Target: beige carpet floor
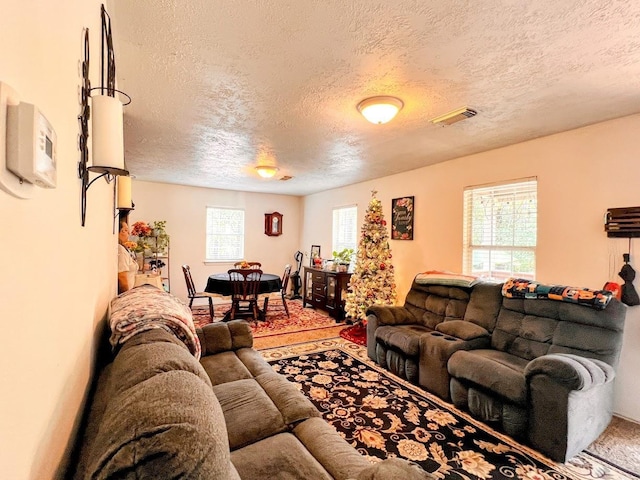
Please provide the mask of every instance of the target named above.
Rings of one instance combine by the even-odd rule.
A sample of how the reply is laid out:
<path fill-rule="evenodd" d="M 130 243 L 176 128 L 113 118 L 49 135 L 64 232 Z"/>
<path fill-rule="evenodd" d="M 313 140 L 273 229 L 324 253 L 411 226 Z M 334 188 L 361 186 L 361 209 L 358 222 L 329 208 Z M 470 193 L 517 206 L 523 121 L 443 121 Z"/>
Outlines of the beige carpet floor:
<path fill-rule="evenodd" d="M 626 470 L 640 478 L 640 424 L 614 415 L 611 423 L 603 433 L 593 444 L 588 447 L 587 451 L 606 462 L 613 462 L 614 464 L 624 466 Z"/>

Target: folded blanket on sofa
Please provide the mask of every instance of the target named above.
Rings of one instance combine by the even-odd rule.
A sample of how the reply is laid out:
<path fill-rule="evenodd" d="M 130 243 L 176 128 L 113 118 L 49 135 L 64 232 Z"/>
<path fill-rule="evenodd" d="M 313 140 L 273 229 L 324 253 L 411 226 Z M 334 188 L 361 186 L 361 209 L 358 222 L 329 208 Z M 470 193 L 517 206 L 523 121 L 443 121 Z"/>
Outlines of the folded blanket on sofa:
<path fill-rule="evenodd" d="M 602 310 L 606 307 L 613 295 L 612 292 L 605 290 L 594 290 L 587 288 L 581 288 L 558 285 L 545 285 L 532 280 L 516 278 L 510 278 L 503 284 L 502 291 L 502 296 L 509 298 L 544 299 L 556 300 L 579 304 Z"/>
<path fill-rule="evenodd" d="M 136 334 L 151 329 L 160 328 L 172 333 L 185 344 L 193 355 L 199 360 L 201 353 L 201 346 L 195 331 L 191 310 L 176 297 L 152 285 L 141 285 L 125 292 L 111 301 L 109 322 L 112 333 L 109 341 L 113 347 L 122 344 Z"/>
<path fill-rule="evenodd" d="M 479 278 L 475 276 L 467 275 L 444 271 L 437 271 L 434 270 L 421 273 L 416 276 L 415 281 L 417 284 L 424 285 L 439 285 L 446 286 L 465 287 L 469 288 L 476 284 L 479 280 Z"/>

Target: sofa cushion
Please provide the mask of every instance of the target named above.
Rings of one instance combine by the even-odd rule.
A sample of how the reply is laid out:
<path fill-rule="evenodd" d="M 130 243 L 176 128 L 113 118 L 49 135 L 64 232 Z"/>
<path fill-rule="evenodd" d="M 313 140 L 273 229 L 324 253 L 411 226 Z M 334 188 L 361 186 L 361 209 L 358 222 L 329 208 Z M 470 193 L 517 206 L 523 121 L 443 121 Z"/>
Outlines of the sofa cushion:
<path fill-rule="evenodd" d="M 236 354 L 238 358 L 245 366 L 254 377 L 267 373 L 273 373 L 273 369 L 264 359 L 260 353 L 252 348 L 243 348 L 236 351 Z"/>
<path fill-rule="evenodd" d="M 286 480 L 304 480 L 308 479 L 321 480 L 332 480 L 332 477 L 294 435 L 290 433 L 281 433 L 243 447 L 232 452 L 231 459 L 240 476 L 244 480 Z"/>
<path fill-rule="evenodd" d="M 255 379 L 261 386 L 280 412 L 282 416 L 284 423 L 289 426 L 312 417 L 321 417 L 320 413 L 307 397 L 300 392 L 296 385 L 288 381 L 284 376 L 271 372 L 256 377 Z"/>
<path fill-rule="evenodd" d="M 355 478 L 360 471 L 370 464 L 365 457 L 352 448 L 334 428 L 321 418 L 312 418 L 297 425 L 293 432 L 300 441 L 334 478 Z"/>
<path fill-rule="evenodd" d="M 434 480 L 439 477 L 433 474 L 425 472 L 422 468 L 415 463 L 392 457 L 372 465 L 360 472 L 356 480 L 387 480 L 391 479 L 412 480 Z"/>
<path fill-rule="evenodd" d="M 439 285 L 420 285 L 414 282 L 411 289 L 406 296 L 404 307 L 417 320 L 415 321 L 430 328 L 435 328 L 435 325 L 445 320 L 463 319 L 470 296 L 470 290 L 465 288 L 443 286 Z"/>
<path fill-rule="evenodd" d="M 494 329 L 503 299 L 501 293 L 501 284 L 484 281 L 476 284 L 472 290 L 467 308 L 464 315 L 464 320 L 478 325 L 484 328 L 490 332 Z"/>
<path fill-rule="evenodd" d="M 439 323 L 436 327 L 436 331 L 464 340 L 471 340 L 476 338 L 487 337 L 488 339 L 489 333 L 485 328 L 469 322 L 461 320 L 456 320 Z"/>
<path fill-rule="evenodd" d="M 448 371 L 452 376 L 472 383 L 496 394 L 511 402 L 521 405 L 526 405 L 527 399 L 527 387 L 524 374 L 524 370 L 529 361 L 507 353 L 494 350 L 483 349 L 470 351 L 456 351 L 450 358 L 448 364 Z"/>
<path fill-rule="evenodd" d="M 158 374 L 124 391 L 112 398 L 104 414 L 91 451 L 86 478 L 98 479 L 123 478 L 208 478 L 233 479 L 238 478 L 234 468 L 231 463 L 226 429 L 221 408 L 209 385 L 192 373 L 184 371 L 171 371 Z"/>
<path fill-rule="evenodd" d="M 235 351 L 228 351 L 212 355 L 208 355 L 201 358 L 200 362 L 211 380 L 212 385 L 217 385 L 238 380 L 254 378 L 252 374 L 242 361 L 238 357 Z"/>
<path fill-rule="evenodd" d="M 251 330 L 247 321 L 237 320 L 226 322 L 219 322 L 208 324 L 203 327 L 196 330 L 199 338 L 202 349 L 202 356 L 214 354 L 225 351 L 236 350 L 242 348 L 251 348 L 253 345 L 253 339 Z"/>
<path fill-rule="evenodd" d="M 255 379 L 244 379 L 213 386 L 213 390 L 221 405 L 228 432 L 230 449 L 234 450 L 286 430 L 286 426 L 280 412 L 274 403 Z"/>
<path fill-rule="evenodd" d="M 529 313 L 524 311 L 512 310 L 509 306 L 506 298 L 505 303 L 501 309 L 498 318 L 492 337 L 492 347 L 497 350 L 509 353 L 528 360 L 547 354 L 556 328 L 558 324 L 556 309 L 551 305 L 549 300 L 533 300 L 528 302 L 538 302 L 534 312 Z"/>
<path fill-rule="evenodd" d="M 542 299 L 518 299 L 504 298 L 492 337 L 492 347 L 528 359 L 532 359 L 550 353 L 571 353 L 598 359 L 612 365 L 617 365 L 621 348 L 620 336 L 623 328 L 626 311 L 626 307 L 615 299 L 611 300 L 604 310 L 598 310 L 581 305 Z"/>
<path fill-rule="evenodd" d="M 391 347 L 400 351 L 409 356 L 417 356 L 419 353 L 419 340 L 420 336 L 432 331 L 432 329 L 419 325 L 399 325 L 395 326 L 385 326 L 379 327 L 376 331 L 376 337 L 377 341 L 382 342 L 387 346 Z"/>

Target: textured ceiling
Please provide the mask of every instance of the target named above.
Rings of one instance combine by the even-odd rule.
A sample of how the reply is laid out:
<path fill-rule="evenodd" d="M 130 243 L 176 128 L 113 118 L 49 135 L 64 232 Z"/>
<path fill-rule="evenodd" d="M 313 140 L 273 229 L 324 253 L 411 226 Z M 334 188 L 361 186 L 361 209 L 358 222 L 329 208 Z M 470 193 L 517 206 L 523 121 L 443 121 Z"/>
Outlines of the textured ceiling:
<path fill-rule="evenodd" d="M 125 149 L 128 168 L 139 180 L 238 190 L 302 195 L 389 175 L 613 118 L 640 112 L 640 0 L 486 0 L 480 1 L 428 0 L 113 0 L 107 4 L 114 33 L 118 87 L 134 99 L 125 109 Z M 391 123 L 381 126 L 368 123 L 355 108 L 360 99 L 379 94 L 398 96 L 406 106 Z M 477 110 L 479 115 L 447 127 L 433 125 L 427 120 L 464 105 Z M 281 170 L 274 179 L 261 179 L 252 168 L 259 163 L 275 163 Z M 294 178 L 287 181 L 278 180 L 283 174 Z"/>

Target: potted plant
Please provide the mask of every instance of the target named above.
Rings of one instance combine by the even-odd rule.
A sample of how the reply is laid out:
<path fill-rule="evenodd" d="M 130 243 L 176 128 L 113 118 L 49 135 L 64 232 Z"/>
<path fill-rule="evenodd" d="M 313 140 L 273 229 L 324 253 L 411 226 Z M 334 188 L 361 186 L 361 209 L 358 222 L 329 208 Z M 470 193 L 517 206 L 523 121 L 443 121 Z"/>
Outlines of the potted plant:
<path fill-rule="evenodd" d="M 339 272 L 346 272 L 348 269 L 352 258 L 355 252 L 353 248 L 345 248 L 340 251 L 332 251 L 333 258 L 333 262 L 337 265 L 336 270 Z"/>

